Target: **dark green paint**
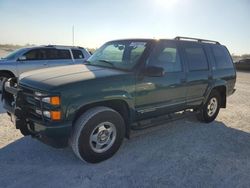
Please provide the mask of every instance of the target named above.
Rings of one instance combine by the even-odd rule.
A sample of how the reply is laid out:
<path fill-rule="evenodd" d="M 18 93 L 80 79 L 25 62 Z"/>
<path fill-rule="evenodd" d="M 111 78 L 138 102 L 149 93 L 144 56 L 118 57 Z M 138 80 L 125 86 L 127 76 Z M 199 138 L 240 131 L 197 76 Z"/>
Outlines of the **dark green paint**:
<path fill-rule="evenodd" d="M 125 102 L 129 108 L 130 120 L 131 123 L 144 119 L 170 112 L 174 112 L 188 108 L 197 107 L 204 103 L 211 90 L 217 86 L 224 86 L 228 96 L 233 92 L 236 79 L 236 74 L 234 68 L 230 69 L 216 70 L 213 69 L 213 61 L 209 59 L 209 70 L 201 71 L 189 72 L 186 61 L 182 61 L 183 68 L 182 72 L 168 73 L 161 77 L 152 77 L 144 75 L 144 66 L 149 54 L 144 54 L 144 56 L 135 68 L 130 71 L 123 71 L 105 67 L 86 65 L 75 65 L 46 69 L 25 73 L 20 77 L 19 84 L 24 85 L 38 91 L 49 93 L 56 93 L 60 94 L 62 103 L 61 106 L 63 117 L 62 121 L 54 123 L 44 124 L 35 124 L 35 131 L 54 139 L 64 139 L 69 137 L 72 124 L 77 112 L 86 105 L 98 102 L 104 101 L 121 100 Z M 155 41 L 149 40 L 153 43 L 150 47 L 157 45 L 159 41 Z"/>

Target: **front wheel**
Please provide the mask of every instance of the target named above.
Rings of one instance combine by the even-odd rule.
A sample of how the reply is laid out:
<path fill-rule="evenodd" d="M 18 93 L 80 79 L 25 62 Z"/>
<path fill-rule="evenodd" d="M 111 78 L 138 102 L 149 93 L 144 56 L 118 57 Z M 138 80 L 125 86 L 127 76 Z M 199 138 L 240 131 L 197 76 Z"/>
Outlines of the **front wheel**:
<path fill-rule="evenodd" d="M 71 146 L 75 154 L 81 159 L 91 163 L 95 163 L 100 162 L 109 158 L 113 156 L 117 152 L 119 148 L 122 143 L 125 133 L 125 126 L 124 121 L 120 114 L 114 110 L 110 108 L 104 107 L 95 107 L 82 114 L 75 123 L 71 138 Z"/>
<path fill-rule="evenodd" d="M 198 119 L 203 122 L 209 123 L 213 121 L 217 116 L 219 112 L 221 104 L 221 97 L 218 91 L 214 90 L 215 91 L 212 91 L 207 101 L 203 106 L 198 115 Z"/>
<path fill-rule="evenodd" d="M 2 86 L 4 81 L 7 79 L 11 78 L 12 76 L 10 74 L 3 72 L 1 72 L 0 75 L 0 86 Z M 0 88 L 0 92 L 2 89 L 3 88 Z"/>

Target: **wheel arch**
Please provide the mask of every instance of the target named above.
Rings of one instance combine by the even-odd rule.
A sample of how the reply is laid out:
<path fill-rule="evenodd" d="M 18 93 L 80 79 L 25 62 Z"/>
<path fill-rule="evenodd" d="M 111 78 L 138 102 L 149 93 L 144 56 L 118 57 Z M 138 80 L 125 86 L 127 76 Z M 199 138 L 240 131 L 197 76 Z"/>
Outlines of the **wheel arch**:
<path fill-rule="evenodd" d="M 227 96 L 227 88 L 226 84 L 218 84 L 220 83 L 213 85 L 210 89 L 207 95 L 206 94 L 206 98 L 205 102 L 206 102 L 211 92 L 215 91 L 214 90 L 219 92 L 219 93 L 221 97 L 221 106 L 219 107 L 223 108 L 226 108 Z"/>
<path fill-rule="evenodd" d="M 8 70 L 0 70 L 0 75 L 4 73 L 5 74 L 7 74 L 11 76 L 12 77 L 16 77 L 16 76 L 12 71 Z"/>
<path fill-rule="evenodd" d="M 87 104 L 82 105 L 80 108 L 78 108 L 74 114 L 72 124 L 73 127 L 74 125 L 74 124 L 79 116 L 84 113 L 88 110 L 95 107 L 101 106 L 108 107 L 116 111 L 123 117 L 125 123 L 126 135 L 125 133 L 126 138 L 129 138 L 130 132 L 130 127 L 132 115 L 131 111 L 132 111 L 129 105 L 125 100 L 121 99 L 113 99 L 111 100 L 99 101 Z"/>

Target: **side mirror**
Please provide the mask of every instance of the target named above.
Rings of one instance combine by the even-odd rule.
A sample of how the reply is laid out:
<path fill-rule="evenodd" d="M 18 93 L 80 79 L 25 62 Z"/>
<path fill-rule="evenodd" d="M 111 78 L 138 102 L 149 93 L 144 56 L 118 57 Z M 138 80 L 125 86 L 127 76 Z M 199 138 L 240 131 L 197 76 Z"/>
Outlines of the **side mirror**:
<path fill-rule="evenodd" d="M 18 61 L 25 61 L 26 60 L 26 56 L 20 56 L 18 59 Z"/>
<path fill-rule="evenodd" d="M 161 67 L 151 66 L 149 66 L 144 69 L 144 73 L 146 76 L 155 77 L 160 77 L 164 76 L 165 72 L 163 68 Z"/>

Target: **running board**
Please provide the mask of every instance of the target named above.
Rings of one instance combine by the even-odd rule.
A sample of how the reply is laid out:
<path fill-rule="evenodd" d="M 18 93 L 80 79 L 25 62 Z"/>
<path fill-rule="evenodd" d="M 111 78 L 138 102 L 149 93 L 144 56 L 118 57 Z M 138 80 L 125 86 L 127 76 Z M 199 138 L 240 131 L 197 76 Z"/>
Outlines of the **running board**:
<path fill-rule="evenodd" d="M 140 130 L 152 127 L 173 121 L 174 121 L 189 117 L 196 115 L 197 115 L 198 112 L 189 110 L 184 110 L 186 111 L 182 111 L 165 115 L 144 120 L 138 122 L 131 125 L 131 129 L 134 130 Z"/>

